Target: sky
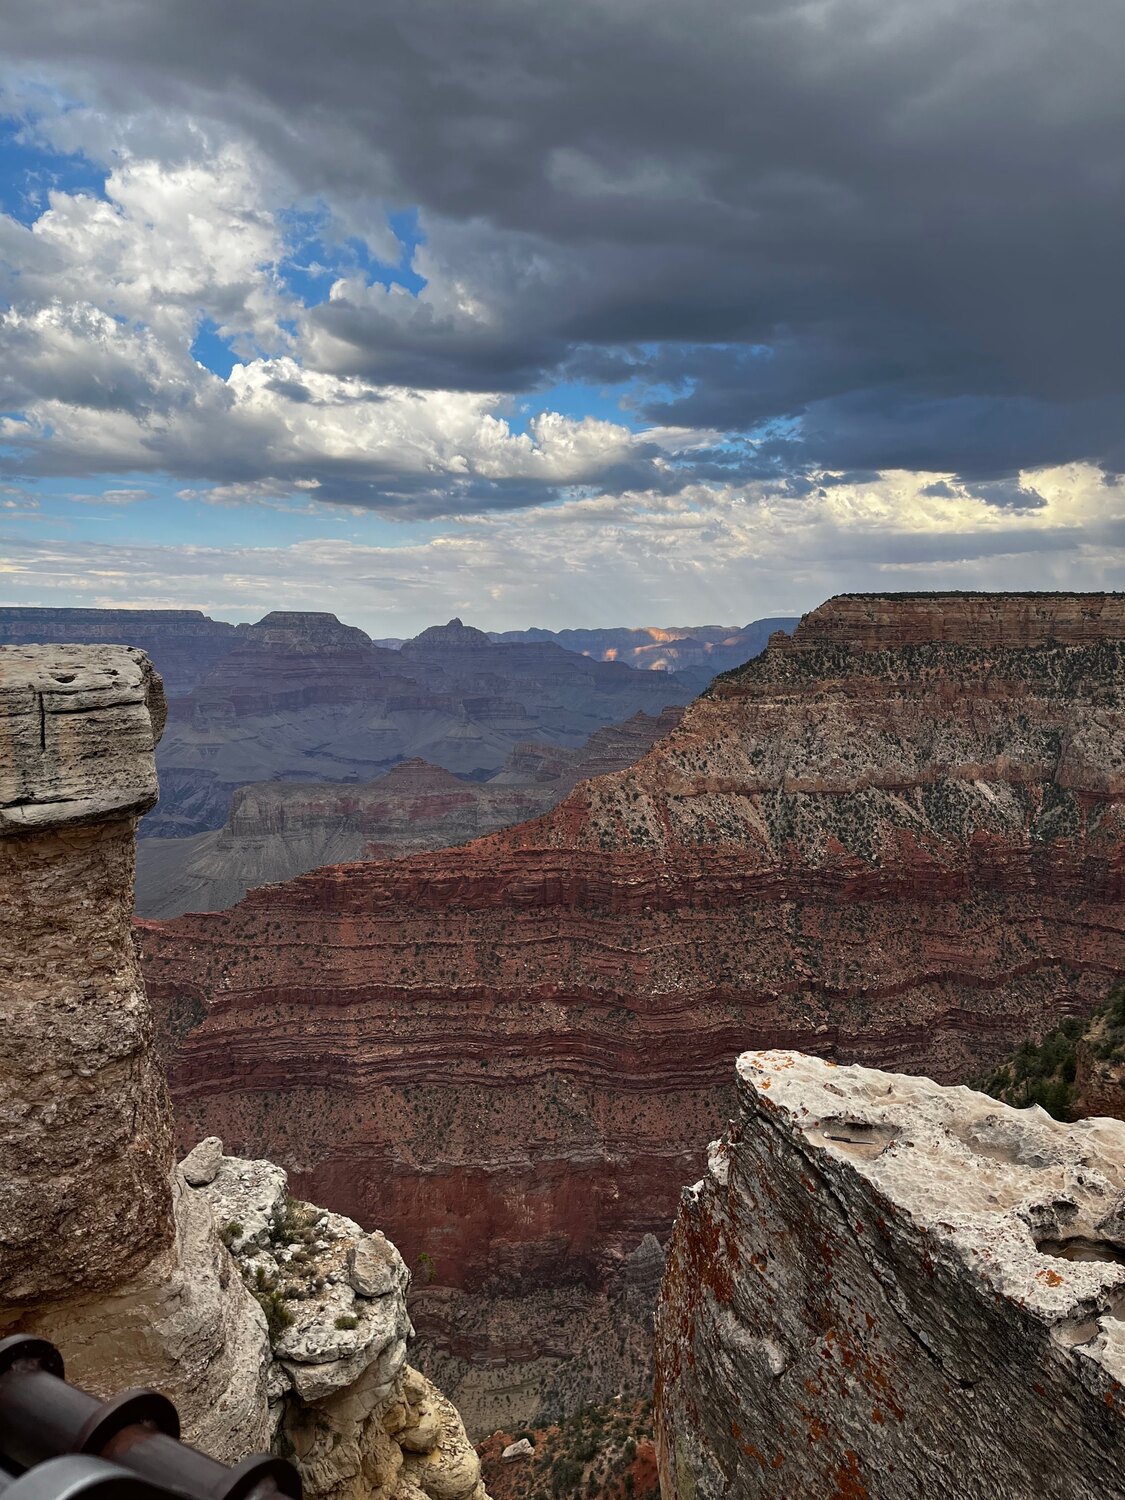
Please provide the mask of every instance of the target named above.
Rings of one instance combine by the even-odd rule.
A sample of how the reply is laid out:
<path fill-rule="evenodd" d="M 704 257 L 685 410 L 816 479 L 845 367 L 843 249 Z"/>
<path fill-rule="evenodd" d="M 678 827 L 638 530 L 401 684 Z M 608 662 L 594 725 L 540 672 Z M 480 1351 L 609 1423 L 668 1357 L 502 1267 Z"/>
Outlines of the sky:
<path fill-rule="evenodd" d="M 271 608 L 328 609 L 378 635 L 406 635 L 456 614 L 485 628 L 728 623 L 802 611 L 843 589 L 1125 588 L 1125 9 L 1118 0 L 521 0 L 203 0 L 164 6 L 137 0 L 6 0 L 0 78 L 0 604 L 200 608 L 224 620 L 256 619 Z"/>

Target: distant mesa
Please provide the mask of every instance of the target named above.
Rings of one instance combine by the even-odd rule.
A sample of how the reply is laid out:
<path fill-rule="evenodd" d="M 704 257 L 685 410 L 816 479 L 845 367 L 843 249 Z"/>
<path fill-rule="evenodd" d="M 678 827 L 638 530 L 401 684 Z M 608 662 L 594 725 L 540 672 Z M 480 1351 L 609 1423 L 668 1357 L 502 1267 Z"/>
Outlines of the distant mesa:
<path fill-rule="evenodd" d="M 342 644 L 371 645 L 368 634 L 357 627 L 344 625 L 335 614 L 327 612 L 272 611 L 254 624 L 246 624 L 236 627 L 243 638 L 266 641 L 283 641 L 287 639 L 312 644 Z"/>
<path fill-rule="evenodd" d="M 413 649 L 445 649 L 460 650 L 472 648 L 492 650 L 494 644 L 486 633 L 472 627 L 465 626 L 460 618 L 453 618 L 446 625 L 429 627 L 411 640 L 404 642 L 402 649 L 404 654 Z"/>

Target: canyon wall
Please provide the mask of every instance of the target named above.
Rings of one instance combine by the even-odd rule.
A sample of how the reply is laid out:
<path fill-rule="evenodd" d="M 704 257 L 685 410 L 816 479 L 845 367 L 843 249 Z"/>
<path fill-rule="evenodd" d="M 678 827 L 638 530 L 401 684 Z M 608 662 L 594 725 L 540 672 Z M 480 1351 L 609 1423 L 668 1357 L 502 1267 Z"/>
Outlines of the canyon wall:
<path fill-rule="evenodd" d="M 152 1028 L 131 933 L 135 825 L 157 797 L 154 748 L 165 719 L 161 682 L 144 653 L 124 647 L 0 648 L 0 1016 L 6 1041 L 0 1065 L 0 1335 L 35 1332 L 60 1346 L 70 1379 L 104 1396 L 132 1386 L 156 1385 L 176 1401 L 187 1440 L 228 1463 L 271 1444 L 296 1460 L 311 1500 L 488 1500 L 456 1409 L 406 1362 L 408 1273 L 393 1244 L 348 1220 L 289 1198 L 285 1173 L 268 1162 L 225 1158 L 218 1140 L 205 1141 L 174 1170 L 169 1096 L 152 1047 Z"/>
<path fill-rule="evenodd" d="M 1125 1497 L 1125 1124 L 1101 1118 L 1061 1125 L 1039 1109 L 1017 1110 L 966 1089 L 782 1051 L 746 1053 L 738 1061 L 738 1116 L 728 1134 L 711 1149 L 706 1177 L 683 1195 L 657 1314 L 656 1433 L 663 1500 L 800 1496 L 804 1500 L 977 1500 L 1043 1494 L 1073 1500 Z"/>
<path fill-rule="evenodd" d="M 158 667 L 167 696 L 172 699 L 185 695 L 234 645 L 238 637 L 238 626 L 214 620 L 195 610 L 152 610 L 13 607 L 0 607 L 0 646 L 23 646 L 44 644 L 113 646 L 125 643 L 146 653 Z"/>
<path fill-rule="evenodd" d="M 1125 594 L 1040 592 L 1014 593 L 955 593 L 851 594 L 836 596 L 804 617 L 791 645 L 797 650 L 816 650 L 835 644 L 867 650 L 897 649 L 934 642 L 967 647 L 982 646 L 1023 648 L 1050 645 L 1089 645 L 1108 638 L 1120 638 L 1125 628 Z"/>
<path fill-rule="evenodd" d="M 466 780 L 420 759 L 404 761 L 379 778 L 364 784 L 260 782 L 236 790 L 224 828 L 184 838 L 142 839 L 137 852 L 137 910 L 144 916 L 171 917 L 187 911 L 212 911 L 235 904 L 250 888 L 286 880 L 319 866 L 361 859 L 389 859 L 449 847 L 538 815 L 553 807 L 583 778 L 630 766 L 661 736 L 677 724 L 683 710 L 672 708 L 657 716 L 639 713 L 622 724 L 599 729 L 577 748 L 531 742 L 517 745 L 499 771 L 487 781 Z"/>
<path fill-rule="evenodd" d="M 1090 1011 L 1125 968 L 1125 603 L 1119 595 L 835 600 L 713 687 L 635 767 L 584 783 L 547 816 L 457 849 L 402 860 L 333 866 L 249 895 L 230 911 L 139 925 L 145 973 L 162 1021 L 185 1139 L 214 1130 L 241 1152 L 283 1161 L 303 1193 L 365 1222 L 377 1215 L 419 1273 L 412 1307 L 428 1361 L 480 1431 L 643 1384 L 646 1375 L 644 1299 L 629 1293 L 646 1234 L 666 1240 L 681 1185 L 699 1175 L 703 1143 L 719 1132 L 732 1107 L 731 1060 L 747 1047 L 783 1046 L 952 1080 L 976 1075 L 1058 1017 Z"/>

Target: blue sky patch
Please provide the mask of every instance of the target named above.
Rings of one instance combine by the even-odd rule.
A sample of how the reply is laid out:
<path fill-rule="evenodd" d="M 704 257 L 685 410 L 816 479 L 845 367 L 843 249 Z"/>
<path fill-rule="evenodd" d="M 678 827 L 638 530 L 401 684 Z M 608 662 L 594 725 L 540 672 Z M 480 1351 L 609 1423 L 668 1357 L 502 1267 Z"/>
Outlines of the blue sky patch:
<path fill-rule="evenodd" d="M 26 122 L 3 116 L 0 120 L 0 210 L 27 226 L 35 222 L 48 206 L 50 191 L 84 193 L 104 200 L 107 171 L 82 154 L 59 154 L 33 139 L 33 132 Z"/>
<path fill-rule="evenodd" d="M 226 381 L 236 363 L 240 362 L 233 352 L 229 341 L 221 336 L 215 321 L 206 318 L 199 327 L 192 343 L 190 352 L 195 360 Z"/>
<path fill-rule="evenodd" d="M 285 288 L 309 309 L 328 300 L 333 282 L 343 276 L 360 272 L 370 284 L 396 285 L 416 296 L 426 284 L 425 279 L 413 270 L 412 261 L 415 250 L 425 240 L 416 209 L 408 209 L 388 216 L 389 225 L 403 248 L 396 264 L 383 261 L 373 255 L 365 241 L 354 235 L 337 241 L 330 236 L 331 222 L 327 207 L 322 206 L 312 209 L 287 208 L 278 216 L 285 230 L 289 252 L 279 266 L 279 273 Z"/>

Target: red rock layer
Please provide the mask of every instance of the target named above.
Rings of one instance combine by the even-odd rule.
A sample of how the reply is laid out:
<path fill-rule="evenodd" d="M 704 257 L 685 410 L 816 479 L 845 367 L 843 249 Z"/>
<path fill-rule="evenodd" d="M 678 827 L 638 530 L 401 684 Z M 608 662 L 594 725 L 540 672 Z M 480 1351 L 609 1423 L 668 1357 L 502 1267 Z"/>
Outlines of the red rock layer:
<path fill-rule="evenodd" d="M 1090 1008 L 1125 967 L 1125 658 L 1121 599 L 991 597 L 987 610 L 971 605 L 972 629 L 953 620 L 960 601 L 891 600 L 833 601 L 802 624 L 796 651 L 784 640 L 720 683 L 634 768 L 584 784 L 548 816 L 464 847 L 398 862 L 336 866 L 251 895 L 230 911 L 141 928 L 147 985 L 178 1039 L 170 1073 L 185 1137 L 217 1132 L 236 1150 L 270 1155 L 294 1172 L 299 1191 L 361 1219 L 377 1216 L 408 1257 L 434 1270 L 434 1288 L 458 1287 L 492 1300 L 575 1282 L 595 1294 L 645 1232 L 667 1233 L 680 1187 L 697 1175 L 702 1149 L 726 1116 L 731 1059 L 745 1047 L 796 1047 L 948 1080 L 976 1072 L 1056 1014 Z M 455 1320 L 449 1299 L 431 1295 L 418 1321 L 430 1338 L 480 1361 L 565 1356 L 530 1322 L 516 1345 L 491 1345 L 486 1318 Z M 929 618 L 974 646 L 913 641 Z M 896 614 L 911 645 L 890 650 Z"/>
<path fill-rule="evenodd" d="M 1125 1065 L 1118 1056 L 1102 1058 L 1086 1043 L 1080 1043 L 1077 1052 L 1077 1061 L 1075 1098 L 1071 1112 L 1073 1118 L 1107 1117 L 1125 1120 Z"/>

